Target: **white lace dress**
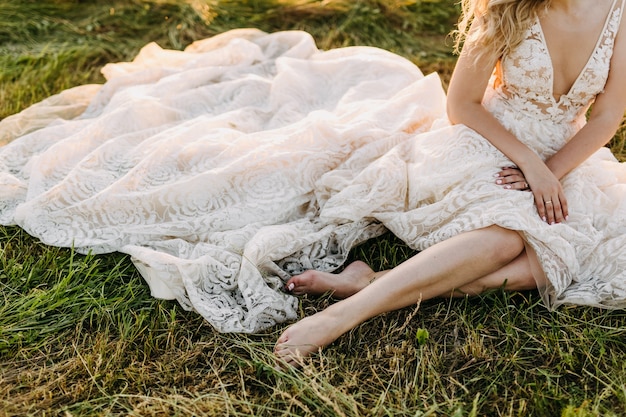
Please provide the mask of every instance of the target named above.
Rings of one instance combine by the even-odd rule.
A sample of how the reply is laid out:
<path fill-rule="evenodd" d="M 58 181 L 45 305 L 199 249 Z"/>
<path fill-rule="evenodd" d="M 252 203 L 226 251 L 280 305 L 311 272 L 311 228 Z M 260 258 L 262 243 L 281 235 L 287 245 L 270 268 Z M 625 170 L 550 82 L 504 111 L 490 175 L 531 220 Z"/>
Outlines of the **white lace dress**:
<path fill-rule="evenodd" d="M 178 300 L 184 308 L 196 310 L 221 332 L 254 332 L 297 317 L 297 299 L 280 290 L 289 275 L 311 267 L 331 271 L 342 265 L 351 247 L 388 229 L 419 250 L 461 232 L 495 224 L 519 231 L 525 237 L 539 275 L 544 273 L 550 285 L 542 289 L 547 307 L 570 303 L 626 308 L 626 169 L 604 148 L 562 180 L 570 207 L 570 221 L 550 227 L 538 218 L 531 193 L 506 190 L 495 184 L 493 175 L 510 162 L 483 137 L 463 126 L 450 126 L 445 116 L 445 96 L 436 74 L 424 77 L 414 65 L 399 56 L 375 48 L 353 47 L 320 52 L 309 35 L 302 32 L 263 33 L 256 30 L 236 30 L 194 43 L 184 51 L 168 51 L 149 43 L 132 63 L 108 64 L 103 70 L 108 82 L 69 89 L 0 122 L 0 223 L 18 225 L 47 244 L 100 253 L 118 251 L 129 254 L 156 297 Z M 616 3 L 594 53 L 571 91 L 557 102 L 551 97 L 551 61 L 537 21 L 524 43 L 505 61 L 484 103 L 517 137 L 545 158 L 557 150 L 584 124 L 585 111 L 604 85 L 623 2 Z"/>

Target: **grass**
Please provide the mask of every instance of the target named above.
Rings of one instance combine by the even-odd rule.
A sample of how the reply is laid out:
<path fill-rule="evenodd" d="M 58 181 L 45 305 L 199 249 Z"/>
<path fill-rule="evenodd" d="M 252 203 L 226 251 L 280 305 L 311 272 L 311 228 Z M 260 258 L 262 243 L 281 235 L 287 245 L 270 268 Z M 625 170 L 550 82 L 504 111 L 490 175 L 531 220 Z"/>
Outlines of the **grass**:
<path fill-rule="evenodd" d="M 66 248 L 53 248 L 43 245 L 16 227 L 0 227 L 0 415 L 131 416 L 244 415 L 431 416 L 618 416 L 626 414 L 626 312 L 567 306 L 554 312 L 546 311 L 535 292 L 509 293 L 494 291 L 480 298 L 429 302 L 374 318 L 345 335 L 300 370 L 279 371 L 273 368 L 272 346 L 287 323 L 258 335 L 218 334 L 196 314 L 182 310 L 176 303 L 154 299 L 126 255 L 81 256 Z M 361 44 L 384 47 L 411 59 L 427 72 L 437 69 L 447 80 L 454 62 L 446 36 L 456 18 L 456 6 L 447 1 L 369 0 L 353 1 L 259 0 L 237 1 L 164 0 L 90 1 L 69 0 L 31 1 L 0 0 L 0 119 L 67 87 L 103 80 L 98 71 L 105 62 L 131 59 L 143 44 L 154 40 L 164 47 L 180 49 L 192 41 L 234 28 L 254 26 L 264 30 L 301 29 L 311 32 L 321 48 Z M 356 248 L 351 255 L 384 269 L 395 265 L 413 253 L 389 234 Z M 302 317 L 333 303 L 329 298 L 304 299 L 301 304 Z M 622 160 L 626 159 L 626 135 L 623 127 L 610 144 Z"/>

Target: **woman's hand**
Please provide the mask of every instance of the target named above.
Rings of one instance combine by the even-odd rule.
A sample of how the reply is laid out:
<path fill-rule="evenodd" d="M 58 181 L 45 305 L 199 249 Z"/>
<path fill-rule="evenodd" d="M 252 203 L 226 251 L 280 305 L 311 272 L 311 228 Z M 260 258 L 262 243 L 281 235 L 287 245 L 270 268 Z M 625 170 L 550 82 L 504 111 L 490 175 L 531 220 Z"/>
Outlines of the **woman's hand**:
<path fill-rule="evenodd" d="M 567 201 L 562 189 L 561 183 L 547 167 L 544 165 L 534 170 L 530 170 L 531 174 L 527 176 L 517 167 L 504 167 L 497 175 L 496 183 L 507 189 L 525 191 L 532 191 L 535 199 L 535 203 L 540 217 L 546 222 L 550 224 L 560 223 L 567 220 L 568 214 Z"/>
<path fill-rule="evenodd" d="M 516 167 L 504 167 L 501 171 L 496 174 L 496 184 L 502 185 L 506 189 L 518 190 L 523 191 L 530 191 L 529 185 L 526 181 L 525 177 L 520 169 Z"/>

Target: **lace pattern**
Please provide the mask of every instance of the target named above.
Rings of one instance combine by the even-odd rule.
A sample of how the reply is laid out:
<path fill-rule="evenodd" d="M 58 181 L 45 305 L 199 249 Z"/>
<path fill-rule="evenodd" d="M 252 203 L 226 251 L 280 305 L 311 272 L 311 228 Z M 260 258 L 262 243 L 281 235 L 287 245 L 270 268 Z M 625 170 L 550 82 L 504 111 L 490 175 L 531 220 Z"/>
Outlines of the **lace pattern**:
<path fill-rule="evenodd" d="M 484 138 L 465 126 L 450 126 L 445 116 L 445 96 L 437 75 L 425 76 L 407 60 L 376 48 L 356 47 L 320 52 L 306 32 L 265 33 L 255 30 L 236 30 L 200 41 L 181 51 L 166 51 L 153 44 L 147 45 L 133 62 L 107 65 L 103 71 L 109 80 L 102 86 L 81 86 L 50 98 L 0 122 L 0 222 L 19 225 L 46 243 L 100 253 L 118 251 L 129 254 L 155 296 L 178 300 L 183 307 L 201 313 L 215 328 L 225 332 L 255 332 L 297 316 L 297 299 L 281 291 L 282 283 L 292 274 L 311 268 L 331 271 L 342 265 L 351 247 L 389 229 L 410 245 L 420 250 L 462 232 L 495 224 L 520 232 L 534 252 L 550 284 L 542 290 L 549 308 L 568 302 L 612 308 L 626 307 L 626 169 L 604 148 L 564 178 L 563 185 L 570 204 L 570 221 L 550 227 L 538 218 L 531 194 L 505 190 L 493 183 L 493 174 L 511 162 Z M 526 41 L 502 63 L 502 83 L 486 92 L 484 104 L 509 130 L 543 156 L 556 152 L 584 123 L 584 113 L 606 81 L 612 48 L 624 3 L 613 10 L 591 60 L 569 93 L 556 102 L 552 96 L 551 63 L 537 24 L 530 28 Z"/>
<path fill-rule="evenodd" d="M 539 120 L 563 128 L 562 132 L 559 136 L 563 141 L 559 143 L 544 143 L 521 135 L 520 139 L 545 157 L 555 152 L 585 123 L 585 114 L 597 95 L 602 92 L 606 83 L 616 35 L 620 24 L 623 6 L 614 0 L 603 29 L 588 60 L 568 92 L 555 99 L 553 92 L 553 73 L 552 62 L 538 17 L 528 30 L 525 41 L 508 56 L 502 59 L 499 67 L 494 73 L 485 97 L 485 104 L 506 126 L 523 125 L 525 120 Z"/>
<path fill-rule="evenodd" d="M 279 322 L 296 318 L 297 299 L 281 291 L 282 283 L 290 274 L 310 268 L 333 270 L 341 266 L 352 246 L 385 231 L 382 225 L 358 215 L 332 223 L 319 216 L 320 212 L 333 213 L 328 203 L 341 187 L 371 162 L 414 134 L 428 130 L 434 120 L 443 116 L 445 99 L 437 76 L 424 77 L 416 67 L 403 58 L 375 48 L 355 47 L 324 52 L 317 50 L 311 36 L 303 32 L 264 33 L 256 30 L 236 30 L 196 43 L 182 52 L 166 51 L 153 44 L 146 46 L 132 63 L 109 64 L 103 69 L 108 78 L 106 85 L 76 87 L 0 122 L 0 134 L 5 144 L 0 149 L 0 217 L 3 224 L 17 224 L 46 243 L 99 253 L 118 251 L 130 254 L 155 296 L 178 300 L 183 307 L 196 310 L 223 332 L 255 332 Z M 367 198 L 367 190 L 358 190 L 353 199 Z"/>

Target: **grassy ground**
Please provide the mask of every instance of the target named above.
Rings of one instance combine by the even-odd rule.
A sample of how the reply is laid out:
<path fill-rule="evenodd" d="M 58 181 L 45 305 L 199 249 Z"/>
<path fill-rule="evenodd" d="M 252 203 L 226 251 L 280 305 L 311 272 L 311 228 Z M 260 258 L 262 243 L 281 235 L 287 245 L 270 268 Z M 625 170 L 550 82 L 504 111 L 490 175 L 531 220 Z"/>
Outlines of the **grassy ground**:
<path fill-rule="evenodd" d="M 218 334 L 196 314 L 183 311 L 176 303 L 151 299 L 147 287 L 124 255 L 80 256 L 67 249 L 46 247 L 17 228 L 0 228 L 0 415 L 133 415 L 275 415 L 550 416 L 617 416 L 626 415 L 626 314 L 576 306 L 547 312 L 535 292 L 508 294 L 497 291 L 477 299 L 430 302 L 370 320 L 334 343 L 302 370 L 273 370 L 272 346 L 285 324 L 260 335 Z M 301 28 L 312 33 L 322 48 L 359 44 L 380 46 L 408 57 L 427 71 L 438 69 L 446 80 L 455 61 L 445 37 L 456 18 L 456 7 L 447 1 L 369 0 L 356 1 L 256 0 L 241 1 L 161 0 L 90 1 L 80 0 L 28 1 L 0 0 L 0 119 L 71 85 L 103 81 L 98 71 L 105 62 L 131 59 L 142 45 L 153 40 L 166 47 L 180 49 L 194 40 L 237 27 L 257 27 L 267 31 Z M 352 255 L 382 269 L 395 265 L 412 253 L 389 234 L 355 250 Z M 332 299 L 302 299 L 302 316 L 325 307 Z M 626 160 L 624 130 L 613 139 L 612 149 Z"/>

